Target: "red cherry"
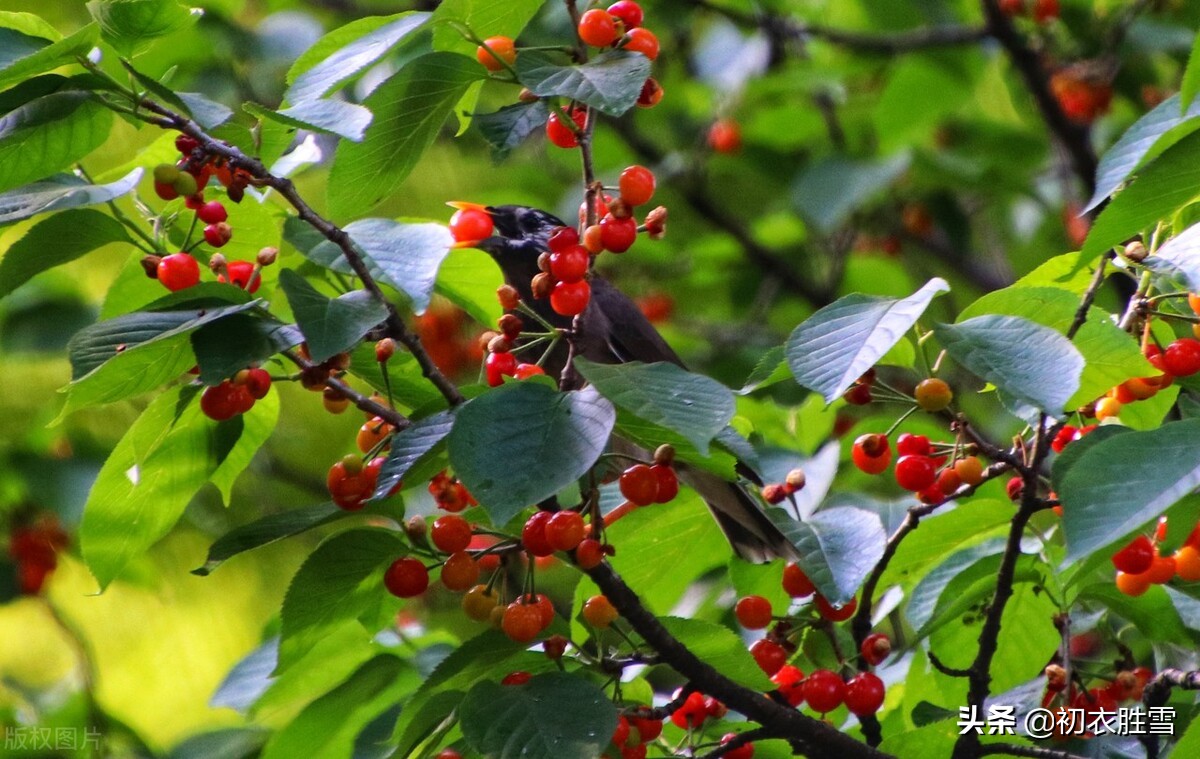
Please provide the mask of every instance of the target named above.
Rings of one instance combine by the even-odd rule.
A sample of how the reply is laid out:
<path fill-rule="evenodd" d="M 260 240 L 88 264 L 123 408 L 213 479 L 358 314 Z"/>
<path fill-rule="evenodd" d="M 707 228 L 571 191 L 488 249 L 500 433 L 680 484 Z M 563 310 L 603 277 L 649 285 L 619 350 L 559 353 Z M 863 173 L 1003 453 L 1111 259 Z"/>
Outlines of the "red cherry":
<path fill-rule="evenodd" d="M 776 674 L 786 663 L 788 656 L 786 651 L 777 642 L 764 638 L 754 642 L 748 649 L 762 670 L 769 676 Z"/>
<path fill-rule="evenodd" d="M 798 668 L 791 665 L 783 665 L 771 678 L 772 682 L 776 684 L 777 688 L 792 707 L 800 706 L 804 699 L 802 683 L 804 679 L 804 673 Z"/>
<path fill-rule="evenodd" d="M 1039 23 L 1044 23 L 1059 17 L 1060 11 L 1060 5 L 1059 0 L 1034 0 L 1033 13 L 1034 20 Z"/>
<path fill-rule="evenodd" d="M 845 685 L 844 700 L 847 707 L 854 714 L 861 717 L 876 713 L 884 701 L 885 695 L 885 687 L 881 679 L 873 673 L 867 672 L 862 672 L 850 679 Z"/>
<path fill-rule="evenodd" d="M 1193 338 L 1179 338 L 1170 344 L 1163 353 L 1163 364 L 1167 373 L 1177 377 L 1185 377 L 1200 372 L 1200 341 Z"/>
<path fill-rule="evenodd" d="M 655 719 L 646 718 L 630 717 L 629 720 L 631 726 L 637 729 L 640 739 L 643 744 L 655 741 L 661 734 L 663 727 L 663 721 Z"/>
<path fill-rule="evenodd" d="M 601 241 L 604 248 L 615 253 L 621 253 L 626 251 L 635 243 L 637 232 L 637 221 L 632 217 L 621 219 L 615 218 L 611 213 L 604 216 L 600 221 L 601 235 Z"/>
<path fill-rule="evenodd" d="M 427 570 L 420 560 L 413 558 L 401 558 L 392 563 L 384 575 L 384 585 L 391 594 L 401 598 L 410 598 L 420 595 L 427 589 L 429 582 L 429 575 Z"/>
<path fill-rule="evenodd" d="M 822 669 L 812 672 L 804 681 L 802 688 L 804 699 L 815 711 L 822 714 L 830 712 L 842 704 L 845 692 L 845 685 L 840 676 L 832 671 Z"/>
<path fill-rule="evenodd" d="M 644 18 L 644 12 L 640 5 L 632 0 L 619 0 L 608 7 L 607 12 L 613 17 L 620 19 L 627 31 L 641 26 Z"/>
<path fill-rule="evenodd" d="M 735 614 L 740 624 L 747 629 L 761 629 L 767 627 L 772 622 L 772 611 L 770 603 L 765 597 L 753 595 L 741 598 L 735 606 Z"/>
<path fill-rule="evenodd" d="M 695 728 L 700 726 L 708 716 L 704 696 L 698 692 L 691 692 L 682 705 L 671 714 L 671 720 L 678 728 L 686 730 L 690 727 Z"/>
<path fill-rule="evenodd" d="M 754 752 L 754 748 L 753 743 L 746 743 L 734 749 L 725 751 L 723 755 L 726 759 L 752 759 Z M 726 745 L 738 737 L 737 733 L 727 733 L 721 738 L 720 745 Z"/>
<path fill-rule="evenodd" d="M 663 97 L 664 91 L 661 85 L 653 78 L 648 78 L 645 82 L 636 103 L 638 107 L 647 108 L 653 107 L 659 103 Z"/>
<path fill-rule="evenodd" d="M 879 633 L 874 633 L 867 636 L 860 647 L 860 651 L 865 661 L 873 666 L 877 665 L 885 659 L 891 653 L 891 644 L 890 640 L 886 635 Z"/>
<path fill-rule="evenodd" d="M 915 455 L 904 455 L 897 460 L 895 468 L 895 477 L 897 482 L 902 488 L 912 491 L 921 491 L 932 486 L 936 482 L 937 474 L 937 468 L 932 459 L 927 456 Z"/>
<path fill-rule="evenodd" d="M 245 290 L 249 284 L 248 292 L 253 293 L 257 291 L 261 285 L 261 276 L 255 276 L 255 264 L 248 261 L 235 260 L 227 262 L 226 267 L 229 274 L 229 280 L 236 286 Z M 227 282 L 225 275 L 219 275 L 217 281 Z"/>
<path fill-rule="evenodd" d="M 545 375 L 545 371 L 542 367 L 535 364 L 523 363 L 518 363 L 514 372 L 514 377 L 519 380 L 524 380 L 534 376 Z"/>
<path fill-rule="evenodd" d="M 794 563 L 788 563 L 784 569 L 782 579 L 782 587 L 787 594 L 794 598 L 805 598 L 815 593 L 815 586 L 799 566 Z"/>
<path fill-rule="evenodd" d="M 1024 483 L 1022 477 L 1018 476 L 1012 476 L 1006 484 L 1006 494 L 1010 500 L 1015 502 L 1021 499 L 1024 487 Z"/>
<path fill-rule="evenodd" d="M 584 129 L 586 122 L 586 109 L 575 109 L 569 112 L 570 117 L 576 125 L 577 130 L 573 130 L 562 121 L 562 114 L 568 113 L 567 108 L 564 106 L 561 112 L 554 112 L 550 114 L 546 126 L 546 134 L 551 143 L 561 148 L 571 148 L 578 147 L 578 137 L 576 132 Z"/>
<path fill-rule="evenodd" d="M 891 450 L 886 436 L 879 434 L 866 434 L 857 438 L 852 448 L 852 460 L 856 467 L 868 474 L 879 474 L 886 469 L 891 459 Z"/>
<path fill-rule="evenodd" d="M 587 307 L 590 300 L 591 290 L 590 286 L 586 280 L 574 282 L 557 282 L 550 294 L 550 303 L 553 310 L 557 313 L 564 316 L 574 316 L 582 313 Z"/>
<path fill-rule="evenodd" d="M 815 598 L 814 603 L 818 611 L 823 618 L 833 622 L 839 622 L 850 618 L 855 613 L 857 605 L 856 598 L 852 598 L 849 602 L 839 608 L 834 607 L 824 596 L 818 593 Z"/>
<path fill-rule="evenodd" d="M 222 247 L 229 242 L 232 236 L 232 232 L 231 228 L 227 223 L 221 222 L 208 225 L 204 227 L 203 234 L 205 241 L 212 247 Z"/>
<path fill-rule="evenodd" d="M 245 388 L 251 397 L 257 400 L 264 398 L 268 394 L 272 381 L 269 372 L 261 368 L 252 368 L 247 370 L 243 373 L 239 373 L 239 378 L 240 382 Z"/>
<path fill-rule="evenodd" d="M 1129 574 L 1140 574 L 1150 569 L 1156 555 L 1154 544 L 1146 535 L 1139 535 L 1123 548 L 1112 556 L 1112 562 L 1117 570 Z"/>
<path fill-rule="evenodd" d="M 624 470 L 619 479 L 619 490 L 625 499 L 639 506 L 644 506 L 654 503 L 657 496 L 658 486 L 658 477 L 649 465 L 641 464 L 636 464 Z"/>
<path fill-rule="evenodd" d="M 455 515 L 447 515 L 438 518 L 433 522 L 430 532 L 431 541 L 441 551 L 445 553 L 454 553 L 466 550 L 470 544 L 473 532 L 470 524 L 462 518 Z"/>
<path fill-rule="evenodd" d="M 593 9 L 585 12 L 580 18 L 577 29 L 579 37 L 584 43 L 593 47 L 605 47 L 614 43 L 618 35 L 616 24 L 613 17 L 607 11 L 599 9 Z"/>
<path fill-rule="evenodd" d="M 484 40 L 486 46 L 480 45 L 476 51 L 476 58 L 478 62 L 490 71 L 495 72 L 505 69 L 504 62 L 511 66 L 516 60 L 516 52 L 513 39 L 506 36 L 493 36 Z"/>
<path fill-rule="evenodd" d="M 596 567 L 604 560 L 604 550 L 602 545 L 599 541 L 589 538 L 582 541 L 576 549 L 575 554 L 575 559 L 580 568 L 586 570 Z"/>
<path fill-rule="evenodd" d="M 928 437 L 920 435 L 916 435 L 908 433 L 902 433 L 897 437 L 896 444 L 896 451 L 899 456 L 913 455 L 928 456 L 933 452 Z"/>
<path fill-rule="evenodd" d="M 472 208 L 465 208 L 455 212 L 450 219 L 449 228 L 453 239 L 457 242 L 476 242 L 490 237 L 494 230 L 494 223 L 490 214 L 483 210 Z"/>
<path fill-rule="evenodd" d="M 485 360 L 485 373 L 488 385 L 494 388 L 503 384 L 503 376 L 515 376 L 518 361 L 515 356 L 508 352 L 494 352 L 488 354 Z"/>
<path fill-rule="evenodd" d="M 626 33 L 623 49 L 641 53 L 652 61 L 656 60 L 660 51 L 660 45 L 656 35 L 648 29 L 642 28 L 635 28 Z"/>
<path fill-rule="evenodd" d="M 655 502 L 660 504 L 667 503 L 674 499 L 678 493 L 679 487 L 677 475 L 672 467 L 664 464 L 656 464 L 650 467 L 657 479 L 658 484 L 656 493 Z"/>
<path fill-rule="evenodd" d="M 180 252 L 163 257 L 157 265 L 157 278 L 168 290 L 177 291 L 197 285 L 200 280 L 200 269 L 197 260 L 187 253 Z"/>
<path fill-rule="evenodd" d="M 202 412 L 210 418 L 216 421 L 224 421 L 248 410 L 253 404 L 254 400 L 245 386 L 236 384 L 227 380 L 218 385 L 205 388 L 201 396 L 200 405 Z"/>
<path fill-rule="evenodd" d="M 562 511 L 555 514 L 547 521 L 544 529 L 546 541 L 556 551 L 570 551 L 575 549 L 583 539 L 586 527 L 583 517 L 576 511 Z"/>
<path fill-rule="evenodd" d="M 590 265 L 590 255 L 582 245 L 574 245 L 551 253 L 549 259 L 550 273 L 557 281 L 569 283 L 578 282 L 584 278 Z"/>
<path fill-rule="evenodd" d="M 710 148 L 715 152 L 725 154 L 735 153 L 741 148 L 742 140 L 740 127 L 737 122 L 731 119 L 722 119 L 713 123 L 707 135 L 707 141 Z"/>
<path fill-rule="evenodd" d="M 442 567 L 441 579 L 444 586 L 451 591 L 460 592 L 466 591 L 477 583 L 481 570 L 479 564 L 466 550 L 450 553 Z"/>
<path fill-rule="evenodd" d="M 529 672 L 521 671 L 516 671 L 508 674 L 501 681 L 501 685 L 513 686 L 526 684 L 531 679 L 531 675 Z"/>
<path fill-rule="evenodd" d="M 622 715 L 618 717 L 618 723 L 609 742 L 618 747 L 624 747 L 629 738 L 631 725 L 626 717 Z"/>
<path fill-rule="evenodd" d="M 557 228 L 553 231 L 548 239 L 548 246 L 551 252 L 561 252 L 579 244 L 580 240 L 578 232 L 572 227 L 563 226 Z"/>
<path fill-rule="evenodd" d="M 519 643 L 528 643 L 534 640 L 544 628 L 542 621 L 542 613 L 536 604 L 526 604 L 518 600 L 511 603 L 505 608 L 501 621 L 501 629 L 512 640 Z"/>
<path fill-rule="evenodd" d="M 228 213 L 222 203 L 214 200 L 204 204 L 195 210 L 198 219 L 206 224 L 215 224 L 226 221 L 228 217 Z"/>
<path fill-rule="evenodd" d="M 522 530 L 522 544 L 527 551 L 535 556 L 548 556 L 554 553 L 554 549 L 549 543 L 546 536 L 546 525 L 554 514 L 544 511 L 536 511 L 527 521 Z"/>
<path fill-rule="evenodd" d="M 650 200 L 655 192 L 656 182 L 654 174 L 648 169 L 639 165 L 634 165 L 623 170 L 619 178 L 619 186 L 621 197 L 626 203 L 632 206 L 642 205 Z"/>

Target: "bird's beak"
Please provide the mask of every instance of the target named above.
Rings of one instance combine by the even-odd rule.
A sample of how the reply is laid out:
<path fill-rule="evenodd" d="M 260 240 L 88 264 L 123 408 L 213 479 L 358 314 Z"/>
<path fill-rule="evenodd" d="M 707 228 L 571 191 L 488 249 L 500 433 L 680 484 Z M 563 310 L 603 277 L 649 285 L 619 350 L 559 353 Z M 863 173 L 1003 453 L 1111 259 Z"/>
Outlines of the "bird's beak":
<path fill-rule="evenodd" d="M 462 201 L 450 201 L 445 204 L 457 210 L 478 210 L 492 215 L 492 208 L 482 204 Z M 453 243 L 451 249 L 479 248 L 483 240 L 464 240 Z"/>

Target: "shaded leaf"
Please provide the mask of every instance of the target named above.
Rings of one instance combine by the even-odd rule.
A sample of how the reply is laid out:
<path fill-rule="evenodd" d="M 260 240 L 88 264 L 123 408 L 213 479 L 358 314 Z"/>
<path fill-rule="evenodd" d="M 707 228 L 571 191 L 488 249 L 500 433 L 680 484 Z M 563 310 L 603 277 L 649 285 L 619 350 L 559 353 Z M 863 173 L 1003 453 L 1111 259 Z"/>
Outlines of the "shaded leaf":
<path fill-rule="evenodd" d="M 344 101 L 330 99 L 311 100 L 277 111 L 271 110 L 253 103 L 248 103 L 243 106 L 244 110 L 261 119 L 267 119 L 287 126 L 332 134 L 354 141 L 361 141 L 373 117 L 372 113 L 362 106 Z"/>
<path fill-rule="evenodd" d="M 892 184 L 908 167 L 911 160 L 909 155 L 901 154 L 891 158 L 873 161 L 858 160 L 835 156 L 819 160 L 804 170 L 792 186 L 793 206 L 821 230 L 827 232 L 831 231 L 851 213 Z"/>
<path fill-rule="evenodd" d="M 855 294 L 848 295 L 819 310 L 796 328 L 789 337 L 785 346 L 785 356 L 793 375 L 798 383 L 819 393 L 830 403 L 841 395 L 868 369 L 895 345 L 916 322 L 936 295 L 950 288 L 941 278 L 933 278 L 913 295 L 900 300 Z"/>
<path fill-rule="evenodd" d="M 7 295 L 36 275 L 51 268 L 70 262 L 95 249 L 114 242 L 131 242 L 123 225 L 107 214 L 91 209 L 68 210 L 50 217 L 35 225 L 21 238 L 11 245 L 0 260 L 0 297 Z"/>
<path fill-rule="evenodd" d="M 1188 289 L 1195 291 L 1200 290 L 1200 224 L 1196 224 L 1170 239 L 1158 249 L 1155 255 L 1147 258 L 1144 262 L 1147 267 L 1170 276 L 1181 276 L 1186 282 Z"/>
<path fill-rule="evenodd" d="M 295 327 L 283 324 L 271 318 L 265 318 L 242 313 L 233 315 L 203 326 L 190 335 L 190 344 L 200 371 L 200 380 L 206 384 L 214 385 L 231 378 L 238 372 L 254 364 L 260 363 L 282 351 L 300 344 L 304 338 Z"/>
<path fill-rule="evenodd" d="M 135 188 L 143 173 L 143 169 L 136 168 L 123 178 L 108 184 L 94 185 L 72 175 L 60 174 L 8 192 L 0 193 L 0 225 L 25 219 L 41 213 L 75 207 L 100 204 L 121 197 Z"/>
<path fill-rule="evenodd" d="M 540 97 L 559 97 L 584 103 L 609 115 L 618 116 L 634 107 L 651 69 L 650 61 L 643 54 L 627 51 L 615 50 L 602 53 L 586 63 L 575 65 L 561 65 L 559 57 L 536 51 L 524 52 L 517 57 L 516 66 L 519 82 Z"/>
<path fill-rule="evenodd" d="M 225 534 L 211 545 L 204 565 L 192 571 L 195 575 L 206 576 L 227 560 L 239 554 L 307 531 L 347 516 L 347 512 L 328 502 L 320 505 L 285 511 L 265 516 L 255 521 L 238 527 Z"/>
<path fill-rule="evenodd" d="M 456 26 L 461 25 L 470 29 L 480 38 L 502 35 L 515 39 L 546 0 L 443 0 L 432 17 L 434 49 L 454 51 L 469 55 L 473 54 L 477 44 L 466 38 Z"/>
<path fill-rule="evenodd" d="M 558 492 L 587 472 L 603 452 L 617 417 L 613 405 L 591 388 L 573 392 L 560 392 L 541 383 L 519 382 L 498 387 L 467 403 L 458 411 L 448 440 L 450 461 L 459 477 L 496 523 L 502 525 L 523 509 Z"/>
<path fill-rule="evenodd" d="M 387 457 L 379 472 L 376 490 L 372 497 L 373 500 L 386 497 L 394 488 L 398 486 L 411 469 L 426 458 L 441 445 L 453 427 L 454 417 L 451 411 L 443 411 L 428 417 L 413 421 L 411 425 L 393 435 Z"/>
<path fill-rule="evenodd" d="M 65 169 L 103 144 L 112 125 L 112 112 L 85 92 L 59 92 L 30 101 L 0 118 L 0 192 L 4 192 Z"/>
<path fill-rule="evenodd" d="M 1181 112 L 1190 112 L 1190 106 L 1194 105 L 1195 98 L 1200 89 L 1200 34 L 1198 34 L 1193 44 L 1181 82 L 1179 96 L 1180 101 L 1178 106 Z"/>
<path fill-rule="evenodd" d="M 192 14 L 176 0 L 91 0 L 87 4 L 88 10 L 99 25 L 104 39 L 126 55 L 132 55 L 145 49 L 149 42 L 182 29 L 192 22 Z"/>
<path fill-rule="evenodd" d="M 388 314 L 387 306 L 366 290 L 355 290 L 333 299 L 327 298 L 293 270 L 286 269 L 280 272 L 280 283 L 285 292 L 299 328 L 307 344 L 313 362 L 320 363 L 356 345 L 368 331 L 386 319 Z"/>
<path fill-rule="evenodd" d="M 844 604 L 853 597 L 873 567 L 882 556 L 887 539 L 880 517 L 874 512 L 852 507 L 836 507 L 817 511 L 806 521 L 800 522 L 791 518 L 780 508 L 767 509 L 767 515 L 798 550 L 801 558 L 798 563 L 823 596 L 833 604 Z"/>
<path fill-rule="evenodd" d="M 544 127 L 549 115 L 549 110 L 543 101 L 538 100 L 528 103 L 519 103 L 506 106 L 492 113 L 474 115 L 474 122 L 480 133 L 490 145 L 493 159 L 498 160 L 503 159 L 529 136 Z"/>
<path fill-rule="evenodd" d="M 658 619 L 666 629 L 695 655 L 715 668 L 725 676 L 745 687 L 761 691 L 773 689 L 771 683 L 739 637 L 729 628 L 710 622 L 694 619 L 669 616 Z"/>
<path fill-rule="evenodd" d="M 100 32 L 98 25 L 88 24 L 66 38 L 58 38 L 58 33 L 54 31 L 54 41 L 47 45 L 38 41 L 41 37 L 34 37 L 21 31 L 14 29 L 14 16 L 32 16 L 32 14 L 5 14 L 0 20 L 0 26 L 11 31 L 3 36 L 0 55 L 0 89 L 5 89 L 34 75 L 45 72 L 75 61 L 78 56 L 86 54 L 97 43 Z"/>

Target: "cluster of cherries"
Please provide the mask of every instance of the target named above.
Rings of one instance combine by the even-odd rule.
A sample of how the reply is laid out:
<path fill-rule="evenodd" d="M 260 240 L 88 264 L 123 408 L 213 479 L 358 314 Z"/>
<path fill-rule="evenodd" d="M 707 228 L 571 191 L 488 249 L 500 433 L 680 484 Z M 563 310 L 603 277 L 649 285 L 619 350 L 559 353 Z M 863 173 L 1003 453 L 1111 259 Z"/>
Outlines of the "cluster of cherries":
<path fill-rule="evenodd" d="M 694 731 L 701 729 L 705 722 L 710 719 L 717 720 L 723 719 L 729 710 L 722 702 L 711 696 L 707 696 L 697 691 L 693 691 L 683 698 L 682 702 L 670 715 L 671 722 L 681 730 Z M 751 759 L 754 754 L 754 743 L 747 743 L 725 751 L 722 756 L 738 759 Z M 720 739 L 720 745 L 725 746 L 738 737 L 736 733 L 727 733 Z M 683 695 L 682 690 L 677 690 L 671 702 L 678 702 Z M 644 752 L 636 756 L 645 757 Z M 661 730 L 661 722 L 657 728 Z M 655 730 L 653 724 L 650 730 Z"/>
<path fill-rule="evenodd" d="M 1200 372 L 1200 340 L 1188 337 L 1174 339 L 1164 350 L 1154 343 L 1147 343 L 1143 348 L 1143 353 L 1152 366 L 1161 373 L 1155 376 L 1130 379 L 1113 388 L 1095 403 L 1093 416 L 1101 420 L 1119 416 L 1124 405 L 1153 397 L 1158 391 L 1170 386 L 1176 377 L 1188 377 Z M 1188 297 L 1193 309 L 1200 315 L 1200 297 L 1194 294 Z"/>
<path fill-rule="evenodd" d="M 10 534 L 8 550 L 16 565 L 19 592 L 31 596 L 39 593 L 48 577 L 57 568 L 57 554 L 69 545 L 69 537 L 52 515 L 47 514 L 31 523 L 14 527 Z"/>
<path fill-rule="evenodd" d="M 663 721 L 650 717 L 628 716 L 623 714 L 618 717 L 618 724 L 611 738 L 611 744 L 619 749 L 621 759 L 645 759 L 647 752 L 647 745 L 657 739 L 662 733 Z M 752 755 L 752 748 L 751 753 L 738 755 L 732 752 L 726 752 L 725 756 L 746 759 Z M 601 759 L 611 759 L 610 754 L 604 754 Z"/>
<path fill-rule="evenodd" d="M 201 395 L 200 408 L 205 415 L 216 421 L 223 421 L 248 412 L 257 401 L 267 396 L 272 382 L 270 374 L 259 366 L 240 370 L 232 379 L 224 380 L 218 385 L 206 387 Z"/>
<path fill-rule="evenodd" d="M 1146 684 L 1152 679 L 1153 673 L 1148 667 L 1140 666 L 1119 671 L 1113 679 L 1104 685 L 1083 689 L 1077 688 L 1075 683 L 1068 683 L 1067 671 L 1060 664 L 1052 663 L 1045 668 L 1046 686 L 1042 701 L 1042 708 L 1053 708 L 1057 703 L 1057 711 L 1064 712 L 1068 709 L 1080 709 L 1085 713 L 1085 722 L 1090 723 L 1093 717 L 1098 717 L 1103 713 L 1113 714 L 1120 703 L 1141 701 Z M 1054 721 L 1057 730 L 1073 723 L 1065 717 Z M 1080 737 L 1056 733 L 1055 738 Z M 1081 737 L 1092 737 L 1090 732 Z"/>
<path fill-rule="evenodd" d="M 356 445 L 362 455 L 348 454 L 333 464 L 328 472 L 326 482 L 332 501 L 341 509 L 351 511 L 363 509 L 367 500 L 375 493 L 379 473 L 385 460 L 381 454 L 387 450 L 394 427 L 381 417 L 368 414 L 368 418 L 360 428 L 356 436 Z M 349 404 L 349 400 L 330 388 L 326 388 L 323 399 L 326 407 L 334 413 L 341 413 Z M 401 487 L 399 482 L 391 492 L 395 492 Z"/>
<path fill-rule="evenodd" d="M 897 457 L 894 473 L 897 484 L 904 489 L 914 492 L 923 503 L 934 504 L 943 502 L 963 485 L 978 486 L 984 479 L 984 466 L 976 456 L 964 456 L 948 464 L 948 456 L 935 450 L 935 446 L 926 436 L 903 433 L 896 440 Z M 856 467 L 868 474 L 880 474 L 888 468 L 893 456 L 887 435 L 871 433 L 859 436 L 852 446 L 852 460 Z M 947 448 L 954 449 L 953 445 L 935 444 L 939 450 Z"/>
<path fill-rule="evenodd" d="M 1164 584 L 1176 577 L 1185 582 L 1200 582 L 1200 523 L 1195 527 L 1179 549 L 1169 556 L 1160 553 L 1160 545 L 1167 533 L 1167 517 L 1159 518 L 1153 538 L 1145 535 L 1138 535 L 1111 557 L 1113 564 L 1117 571 L 1115 582 L 1119 591 L 1130 596 L 1141 596 L 1154 584 Z"/>
<path fill-rule="evenodd" d="M 1109 111 L 1113 95 L 1113 90 L 1110 84 L 1088 75 L 1086 67 L 1068 66 L 1054 72 L 1050 77 L 1050 89 L 1065 115 L 1073 121 L 1082 124 L 1089 124 Z"/>

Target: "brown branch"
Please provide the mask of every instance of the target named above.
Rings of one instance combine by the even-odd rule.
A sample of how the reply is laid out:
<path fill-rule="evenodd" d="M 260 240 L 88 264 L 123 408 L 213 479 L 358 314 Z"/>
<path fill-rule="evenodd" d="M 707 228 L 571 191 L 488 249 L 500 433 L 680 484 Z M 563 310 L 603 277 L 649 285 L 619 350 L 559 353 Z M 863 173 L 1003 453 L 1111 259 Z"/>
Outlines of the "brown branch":
<path fill-rule="evenodd" d="M 458 405 L 465 400 L 454 383 L 439 370 L 425 349 L 419 337 L 408 329 L 395 306 L 384 295 L 350 237 L 344 230 L 315 212 L 299 194 L 291 180 L 271 174 L 261 161 L 247 155 L 240 150 L 211 137 L 193 120 L 171 110 L 148 98 L 142 98 L 139 106 L 159 116 L 142 118 L 165 129 L 176 130 L 197 140 L 206 153 L 225 158 L 232 167 L 245 170 L 261 185 L 274 189 L 292 205 L 299 217 L 336 245 L 367 291 L 384 303 L 388 312 L 386 327 L 387 334 L 405 346 L 416 359 L 424 377 L 436 387 L 450 405 Z"/>
<path fill-rule="evenodd" d="M 409 419 L 391 407 L 380 403 L 365 395 L 355 390 L 343 381 L 330 375 L 324 382 L 325 386 L 334 390 L 351 401 L 356 407 L 365 412 L 381 418 L 398 430 L 407 428 L 411 423 Z M 302 369 L 312 370 L 317 369 L 318 365 L 305 359 L 293 350 L 282 351 L 283 355 Z"/>
<path fill-rule="evenodd" d="M 1161 670 L 1145 687 L 1142 700 L 1147 709 L 1164 705 L 1169 697 L 1172 689 L 1176 687 L 1187 690 L 1200 690 L 1200 671 L 1184 671 L 1172 668 Z M 1158 759 L 1160 753 L 1159 736 L 1155 734 L 1139 735 L 1139 740 L 1146 749 L 1147 759 Z"/>
<path fill-rule="evenodd" d="M 662 625 L 660 621 L 647 610 L 633 591 L 606 562 L 585 572 L 648 645 L 658 652 L 663 661 L 689 680 L 696 689 L 714 697 L 759 724 L 774 735 L 798 741 L 807 747 L 809 755 L 841 757 L 847 759 L 883 759 L 890 756 L 847 735 L 830 725 L 775 702 L 763 694 L 734 682 L 700 659 Z"/>
<path fill-rule="evenodd" d="M 950 677 L 965 678 L 970 676 L 970 670 L 962 668 L 955 668 L 945 664 L 932 650 L 928 650 L 927 656 L 931 664 L 940 672 Z"/>
<path fill-rule="evenodd" d="M 1114 252 L 1110 251 L 1103 256 L 1098 264 L 1093 277 L 1084 293 L 1071 325 L 1066 333 L 1068 340 L 1073 338 L 1086 321 L 1088 313 L 1105 278 L 1107 264 L 1114 256 Z"/>

